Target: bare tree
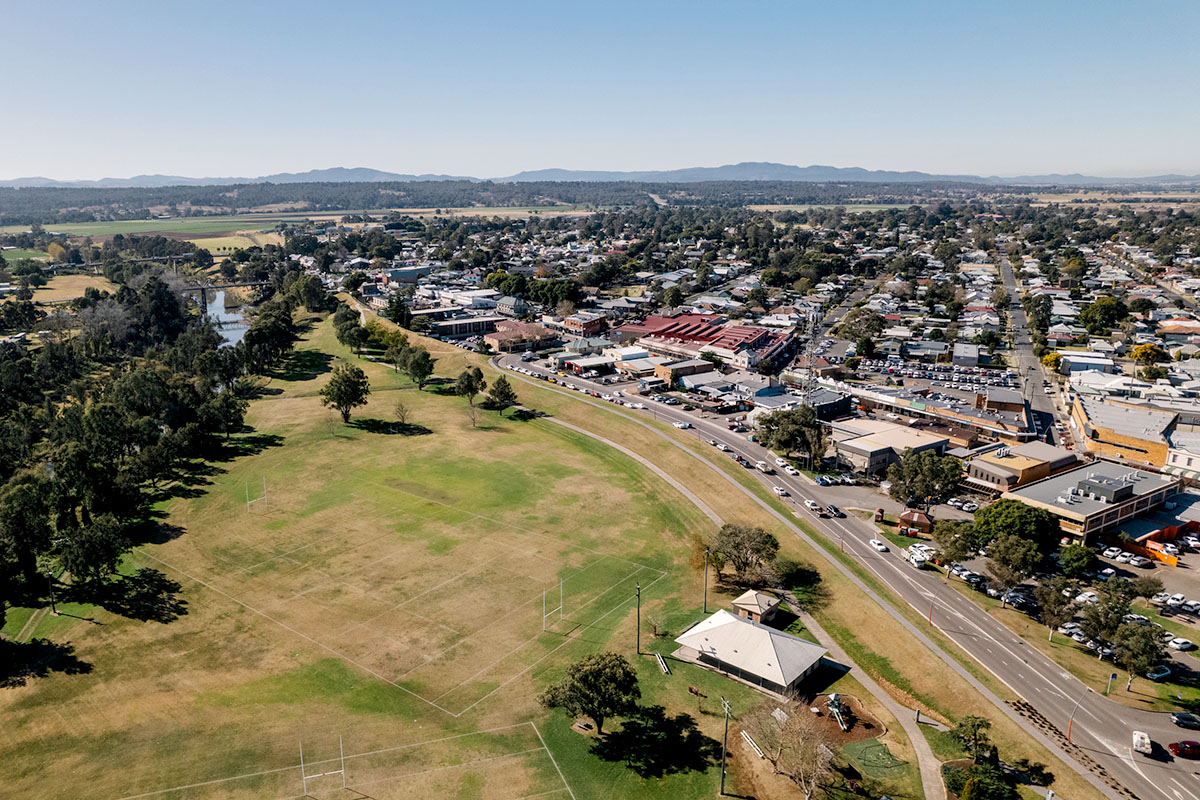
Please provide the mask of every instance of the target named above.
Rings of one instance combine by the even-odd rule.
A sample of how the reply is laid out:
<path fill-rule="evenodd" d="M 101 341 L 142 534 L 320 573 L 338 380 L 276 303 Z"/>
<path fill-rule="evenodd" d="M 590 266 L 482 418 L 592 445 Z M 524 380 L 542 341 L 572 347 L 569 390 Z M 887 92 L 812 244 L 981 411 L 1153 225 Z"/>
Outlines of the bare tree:
<path fill-rule="evenodd" d="M 479 411 L 479 407 L 470 402 L 467 407 L 468 412 L 468 416 L 471 422 L 473 428 L 477 426 Z"/>
<path fill-rule="evenodd" d="M 811 800 L 833 774 L 834 748 L 828 725 L 804 707 L 793 707 L 792 711 L 783 715 L 782 720 L 765 707 L 747 718 L 745 726 L 760 747 L 776 774 L 784 775 L 796 785 L 805 800 Z"/>
<path fill-rule="evenodd" d="M 331 413 L 326 416 L 327 425 L 331 436 L 336 436 L 339 428 L 339 416 L 335 413 Z"/>
<path fill-rule="evenodd" d="M 403 429 L 407 427 L 410 414 L 410 409 L 401 401 L 397 401 L 393 410 L 394 415 L 401 429 Z"/>
<path fill-rule="evenodd" d="M 90 355 L 101 355 L 110 347 L 125 340 L 132 327 L 132 322 L 129 314 L 122 305 L 113 300 L 104 300 L 82 310 L 79 315 L 80 337 L 85 344 Z"/>

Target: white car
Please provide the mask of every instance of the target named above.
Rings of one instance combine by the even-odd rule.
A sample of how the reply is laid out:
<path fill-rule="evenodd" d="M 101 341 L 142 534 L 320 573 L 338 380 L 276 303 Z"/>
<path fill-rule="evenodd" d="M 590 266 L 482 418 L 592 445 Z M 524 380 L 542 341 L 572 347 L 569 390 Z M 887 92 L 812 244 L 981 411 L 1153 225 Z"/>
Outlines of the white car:
<path fill-rule="evenodd" d="M 727 445 L 723 443 L 718 442 L 715 446 L 720 451 L 725 452 L 729 452 L 731 448 Z"/>
<path fill-rule="evenodd" d="M 788 466 L 784 466 L 784 471 L 788 474 L 792 476 L 799 476 L 800 474 L 799 470 L 796 469 L 790 465 L 786 465 Z"/>
<path fill-rule="evenodd" d="M 1200 610 L 1200 601 L 1189 601 L 1178 606 L 1180 610 L 1191 614 L 1197 614 Z"/>
<path fill-rule="evenodd" d="M 1118 547 L 1109 547 L 1103 551 L 1102 556 L 1111 559 L 1116 557 L 1123 551 Z"/>
<path fill-rule="evenodd" d="M 780 467 L 788 467 L 788 462 L 784 459 L 778 456 L 774 461 L 775 464 Z"/>
<path fill-rule="evenodd" d="M 978 510 L 979 508 L 978 504 L 973 502 L 965 502 L 960 508 L 965 512 L 973 512 Z"/>
<path fill-rule="evenodd" d="M 869 545 L 879 552 L 889 552 L 889 547 L 885 543 L 880 540 L 876 539 L 869 539 Z"/>
<path fill-rule="evenodd" d="M 1129 563 L 1134 556 L 1134 554 L 1127 552 L 1123 551 L 1117 555 L 1114 560 L 1118 563 Z"/>
<path fill-rule="evenodd" d="M 1180 554 L 1180 549 L 1176 545 L 1169 543 L 1165 543 L 1161 545 L 1162 552 L 1170 555 L 1177 556 Z"/>
<path fill-rule="evenodd" d="M 773 491 L 777 496 L 784 497 L 789 496 L 788 491 L 784 487 L 778 486 L 773 487 Z"/>
<path fill-rule="evenodd" d="M 1075 597 L 1075 601 L 1080 603 L 1097 604 L 1099 600 L 1097 593 L 1092 591 L 1087 591 L 1081 593 Z"/>
<path fill-rule="evenodd" d="M 673 423 L 673 426 L 679 429 L 688 429 L 692 427 L 691 422 L 682 421 Z"/>
<path fill-rule="evenodd" d="M 1190 650 L 1195 648 L 1195 644 L 1189 640 L 1181 637 L 1170 640 L 1168 646 L 1175 650 L 1184 651 Z"/>
<path fill-rule="evenodd" d="M 819 512 L 823 510 L 822 506 L 818 503 L 812 500 L 805 500 L 804 503 L 805 507 L 809 509 L 810 511 Z"/>
<path fill-rule="evenodd" d="M 1152 604 L 1159 605 L 1165 604 L 1171 596 L 1170 594 L 1164 591 L 1151 596 L 1150 601 Z"/>
<path fill-rule="evenodd" d="M 1171 607 L 1178 607 L 1187 602 L 1187 598 L 1182 594 L 1178 593 L 1172 595 L 1166 600 L 1166 604 Z"/>
<path fill-rule="evenodd" d="M 961 498 L 952 498 L 947 501 L 947 505 L 957 508 L 961 508 L 964 502 Z"/>

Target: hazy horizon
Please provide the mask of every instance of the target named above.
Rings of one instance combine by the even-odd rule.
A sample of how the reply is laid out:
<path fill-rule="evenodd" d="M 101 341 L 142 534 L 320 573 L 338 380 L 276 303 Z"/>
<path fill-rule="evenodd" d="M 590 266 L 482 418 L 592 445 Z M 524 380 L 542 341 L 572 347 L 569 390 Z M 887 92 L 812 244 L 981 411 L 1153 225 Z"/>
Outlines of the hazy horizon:
<path fill-rule="evenodd" d="M 625 171 L 664 170 L 754 161 L 1002 177 L 1054 173 L 1117 177 L 1200 173 L 1200 153 L 1193 147 L 1200 109 L 1180 99 L 1198 96 L 1200 70 L 1182 59 L 1200 22 L 1200 4 L 1168 1 L 1148 9 L 1110 1 L 1079 7 L 1017 2 L 995 7 L 926 2 L 854 4 L 765 3 L 749 7 L 709 2 L 674 5 L 616 2 L 590 8 L 535 1 L 515 7 L 473 2 L 410 6 L 367 0 L 331 8 L 323 3 L 206 4 L 201 7 L 129 2 L 106 4 L 61 3 L 6 9 L 10 31 L 52 29 L 55 35 L 10 37 L 8 61 L 35 65 L 34 78 L 10 83 L 0 179 L 100 180 L 154 174 L 194 177 L 253 177 L 337 166 L 493 178 L 547 168 Z"/>

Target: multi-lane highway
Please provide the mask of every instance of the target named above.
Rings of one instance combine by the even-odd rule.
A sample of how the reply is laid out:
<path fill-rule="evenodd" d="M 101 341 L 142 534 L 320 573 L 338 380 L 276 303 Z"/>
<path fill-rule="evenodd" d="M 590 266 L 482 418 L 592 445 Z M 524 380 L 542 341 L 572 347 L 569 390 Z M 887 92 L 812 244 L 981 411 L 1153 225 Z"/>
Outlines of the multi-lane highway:
<path fill-rule="evenodd" d="M 1144 730 L 1159 745 L 1190 737 L 1173 725 L 1167 715 L 1127 708 L 1094 692 L 959 593 L 938 574 L 913 568 L 897 552 L 877 553 L 867 542 L 877 535 L 873 525 L 853 516 L 837 519 L 816 515 L 804 506 L 805 499 L 826 505 L 829 492 L 804 478 L 781 474 L 765 475 L 751 469 L 751 473 L 768 487 L 781 486 L 791 495 L 783 500 L 821 535 L 839 544 L 846 554 L 867 569 L 902 600 L 923 615 L 929 615 L 940 630 L 1045 718 L 1041 728 L 1027 720 L 1020 712 L 977 685 L 1006 714 L 1019 721 L 1063 759 L 1075 764 L 1111 797 L 1130 796 L 1104 784 L 1100 771 L 1138 797 L 1200 800 L 1200 784 L 1196 764 L 1161 754 L 1159 759 L 1149 759 L 1131 752 L 1131 730 Z M 710 418 L 643 398 L 635 398 L 653 408 L 656 419 L 692 426 L 677 433 L 720 442 L 732 450 L 725 454 L 714 448 L 703 459 L 713 464 L 736 453 L 751 462 L 766 461 L 773 466 L 775 455 L 727 429 L 722 418 Z M 650 410 L 635 409 L 579 395 L 581 400 L 642 423 L 660 436 L 676 435 L 652 424 Z M 589 392 L 611 394 L 613 388 L 572 377 L 563 379 Z M 961 666 L 930 639 L 925 642 L 962 675 Z M 873 508 L 872 490 L 863 488 L 859 507 Z M 522 365 L 515 355 L 496 359 L 500 366 Z M 1060 742 L 1070 725 L 1073 746 L 1065 749 Z M 1114 691 L 1123 691 L 1123 678 L 1114 683 Z M 896 617 L 899 613 L 881 600 L 885 608 Z M 731 491 L 745 489 L 731 480 Z M 571 392 L 562 386 L 550 386 L 558 391 Z"/>

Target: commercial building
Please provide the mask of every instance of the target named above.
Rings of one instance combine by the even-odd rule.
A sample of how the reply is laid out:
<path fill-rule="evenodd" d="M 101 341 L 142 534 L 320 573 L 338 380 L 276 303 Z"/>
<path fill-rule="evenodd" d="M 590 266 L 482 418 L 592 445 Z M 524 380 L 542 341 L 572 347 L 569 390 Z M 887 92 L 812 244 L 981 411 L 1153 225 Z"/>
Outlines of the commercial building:
<path fill-rule="evenodd" d="M 1114 530 L 1122 524 L 1159 506 L 1179 490 L 1181 482 L 1178 477 L 1134 469 L 1125 465 L 1101 461 L 1081 466 L 1004 493 L 1001 498 L 1017 500 L 1028 505 L 1046 510 L 1057 519 L 1064 534 L 1083 540 L 1094 540 L 1097 535 Z"/>
<path fill-rule="evenodd" d="M 796 692 L 800 683 L 820 666 L 827 651 L 818 645 L 724 610 L 720 610 L 686 631 L 674 641 L 682 647 L 674 654 L 680 658 L 712 668 L 779 695 L 790 695 Z"/>
<path fill-rule="evenodd" d="M 1080 461 L 1077 453 L 1041 442 L 1035 441 L 1017 446 L 995 448 L 965 461 L 965 476 L 962 482 L 970 487 L 985 491 L 999 493 L 1019 487 L 1075 467 Z"/>
<path fill-rule="evenodd" d="M 605 330 L 607 326 L 607 317 L 601 313 L 581 311 L 564 318 L 562 322 L 562 327 L 571 333 L 581 336 L 593 336 Z"/>
<path fill-rule="evenodd" d="M 862 419 L 833 421 L 830 426 L 833 435 L 838 462 L 841 466 L 862 475 L 876 476 L 884 473 L 889 465 L 897 461 L 905 451 L 921 452 L 927 450 L 943 453 L 949 441 L 947 437 L 913 429 L 907 426 L 878 420 Z"/>
<path fill-rule="evenodd" d="M 613 335 L 619 342 L 636 342 L 656 354 L 675 359 L 697 359 L 704 353 L 711 353 L 727 364 L 744 369 L 753 368 L 766 359 L 777 360 L 787 352 L 793 339 L 790 332 L 758 326 L 738 325 L 724 325 L 725 317 L 713 314 L 679 313 L 665 316 L 650 316 L 640 322 L 624 324 L 613 330 Z"/>
<path fill-rule="evenodd" d="M 496 331 L 484 335 L 484 342 L 497 352 L 509 352 L 542 349 L 557 341 L 557 337 L 552 331 L 538 324 L 522 322 L 517 320 L 506 319 L 495 323 Z"/>
<path fill-rule="evenodd" d="M 467 316 L 432 322 L 431 329 L 434 335 L 447 338 L 465 338 L 470 336 L 487 334 L 496 330 L 497 323 L 505 321 L 508 319 L 498 315 L 483 315 L 479 316 Z"/>
<path fill-rule="evenodd" d="M 655 374 L 669 386 L 673 386 L 684 376 L 708 373 L 715 371 L 715 366 L 713 362 L 702 359 L 685 359 L 664 362 L 656 367 Z"/>
<path fill-rule="evenodd" d="M 1163 468 L 1167 463 L 1169 452 L 1167 436 L 1175 427 L 1178 414 L 1076 394 L 1072 402 L 1071 415 L 1083 435 L 1081 443 L 1094 453 Z"/>

